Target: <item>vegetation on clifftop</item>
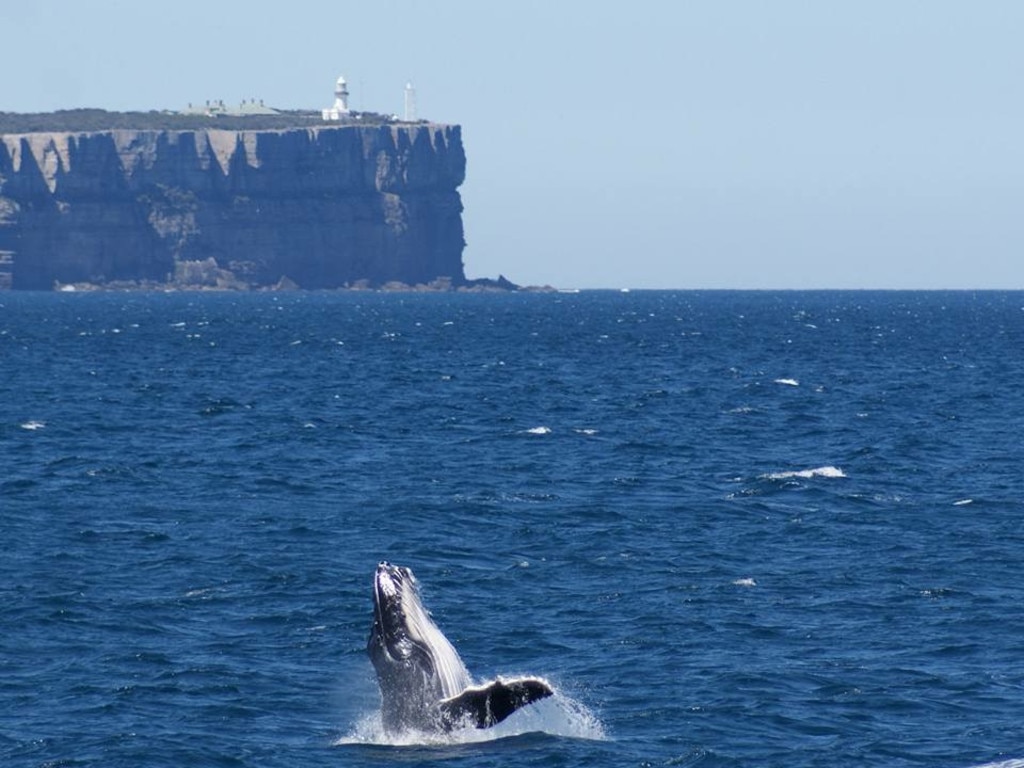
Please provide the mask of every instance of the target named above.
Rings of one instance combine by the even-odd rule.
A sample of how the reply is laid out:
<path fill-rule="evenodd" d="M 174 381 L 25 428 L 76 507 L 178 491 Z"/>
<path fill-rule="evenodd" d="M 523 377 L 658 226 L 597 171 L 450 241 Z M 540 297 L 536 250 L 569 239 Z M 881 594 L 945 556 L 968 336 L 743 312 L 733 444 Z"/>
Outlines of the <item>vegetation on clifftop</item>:
<path fill-rule="evenodd" d="M 164 130 L 187 131 L 213 128 L 231 130 L 282 130 L 292 128 L 344 125 L 382 125 L 394 122 L 392 118 L 382 114 L 367 112 L 354 113 L 343 123 L 325 122 L 319 112 L 304 110 L 283 111 L 276 114 L 259 114 L 242 116 L 189 114 L 157 111 L 143 112 L 112 112 L 101 109 L 73 109 L 46 113 L 22 113 L 0 112 L 0 134 L 47 133 L 88 133 L 120 129 L 141 130 Z"/>

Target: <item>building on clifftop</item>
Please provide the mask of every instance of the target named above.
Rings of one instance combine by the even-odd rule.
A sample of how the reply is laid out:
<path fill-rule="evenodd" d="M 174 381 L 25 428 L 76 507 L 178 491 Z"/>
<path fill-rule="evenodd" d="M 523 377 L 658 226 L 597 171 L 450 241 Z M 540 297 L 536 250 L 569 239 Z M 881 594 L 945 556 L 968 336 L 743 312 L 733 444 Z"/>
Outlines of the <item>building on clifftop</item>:
<path fill-rule="evenodd" d="M 279 110 L 266 106 L 262 99 L 253 98 L 249 100 L 243 100 L 237 108 L 228 107 L 223 100 L 207 100 L 205 104 L 195 106 L 190 102 L 187 108 L 178 112 L 177 114 L 210 117 L 238 117 L 275 115 L 280 114 Z"/>

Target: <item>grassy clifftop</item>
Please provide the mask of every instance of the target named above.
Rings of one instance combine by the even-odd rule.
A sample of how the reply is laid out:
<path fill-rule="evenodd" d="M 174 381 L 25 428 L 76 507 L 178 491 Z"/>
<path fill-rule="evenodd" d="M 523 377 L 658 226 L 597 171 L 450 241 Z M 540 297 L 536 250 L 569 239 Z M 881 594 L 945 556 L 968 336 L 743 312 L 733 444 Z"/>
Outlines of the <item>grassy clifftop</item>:
<path fill-rule="evenodd" d="M 205 115 L 155 111 L 145 112 L 113 112 L 100 109 L 75 109 L 44 113 L 22 113 L 0 112 L 0 134 L 49 133 L 87 133 L 121 129 L 142 130 L 170 130 L 183 131 L 214 128 L 230 130 L 278 130 L 311 126 L 338 125 L 338 123 L 324 123 L 320 112 L 305 110 L 291 110 L 268 115 Z M 380 125 L 394 122 L 388 116 L 367 112 L 354 113 L 344 124 L 361 125 Z"/>

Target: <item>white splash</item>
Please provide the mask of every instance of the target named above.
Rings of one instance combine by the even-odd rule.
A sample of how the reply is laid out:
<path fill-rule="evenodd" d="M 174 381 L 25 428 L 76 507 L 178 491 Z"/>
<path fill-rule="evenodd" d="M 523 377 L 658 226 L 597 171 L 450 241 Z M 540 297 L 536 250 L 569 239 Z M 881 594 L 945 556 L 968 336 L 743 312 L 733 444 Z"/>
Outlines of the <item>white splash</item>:
<path fill-rule="evenodd" d="M 551 433 L 551 428 L 546 426 L 539 426 L 528 429 L 524 431 L 529 434 L 540 435 L 545 435 Z"/>
<path fill-rule="evenodd" d="M 487 729 L 467 728 L 454 730 L 446 733 L 409 730 L 397 734 L 385 732 L 379 711 L 365 714 L 354 725 L 351 731 L 332 742 L 336 746 L 365 744 L 393 746 L 441 746 L 488 742 L 533 733 L 541 733 L 561 737 L 604 741 L 607 737 L 603 724 L 589 708 L 568 696 L 556 691 L 554 696 L 532 704 L 518 711 L 501 723 Z"/>
<path fill-rule="evenodd" d="M 733 585 L 743 587 L 756 587 L 757 585 L 755 579 L 747 577 L 748 578 L 743 578 L 737 579 L 732 582 Z"/>
<path fill-rule="evenodd" d="M 29 420 L 19 425 L 23 429 L 33 431 L 45 428 L 46 424 L 45 422 L 36 420 Z"/>
<path fill-rule="evenodd" d="M 791 471 L 775 473 L 771 473 L 765 476 L 769 479 L 776 480 L 794 478 L 801 478 L 808 479 L 816 477 L 829 478 L 844 478 L 848 476 L 840 469 L 834 466 L 829 465 L 816 468 L 797 471 Z"/>
<path fill-rule="evenodd" d="M 791 378 L 779 378 L 774 380 L 774 383 L 795 387 L 799 386 L 799 381 L 795 379 Z"/>

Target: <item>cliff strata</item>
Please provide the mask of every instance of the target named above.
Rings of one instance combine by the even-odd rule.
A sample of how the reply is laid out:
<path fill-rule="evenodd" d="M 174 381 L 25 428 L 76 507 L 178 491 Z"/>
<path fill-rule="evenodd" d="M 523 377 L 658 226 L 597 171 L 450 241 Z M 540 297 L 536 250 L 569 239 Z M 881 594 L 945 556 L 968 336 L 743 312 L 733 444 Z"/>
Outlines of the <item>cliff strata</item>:
<path fill-rule="evenodd" d="M 0 287 L 51 290 L 55 285 L 76 283 L 232 287 L 295 286 L 312 289 L 364 285 L 444 283 L 464 284 L 462 206 L 458 188 L 465 176 L 465 157 L 458 125 L 406 124 L 390 126 L 323 126 L 276 130 L 115 130 L 102 132 L 9 134 L 0 136 Z"/>

